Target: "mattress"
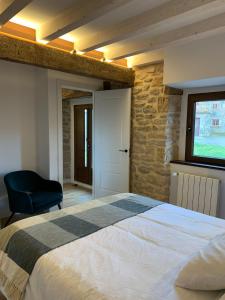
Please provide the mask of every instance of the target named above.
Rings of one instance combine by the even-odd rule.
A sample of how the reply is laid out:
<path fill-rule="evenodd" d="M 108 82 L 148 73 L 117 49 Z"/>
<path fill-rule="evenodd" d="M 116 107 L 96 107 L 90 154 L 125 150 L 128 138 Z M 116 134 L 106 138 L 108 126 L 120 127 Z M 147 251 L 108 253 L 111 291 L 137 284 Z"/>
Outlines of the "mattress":
<path fill-rule="evenodd" d="M 37 261 L 29 280 L 24 297 L 25 300 L 51 300 L 55 299 L 66 300 L 104 300 L 145 300 L 159 300 L 163 299 L 174 300 L 207 300 L 218 299 L 223 292 L 204 292 L 187 290 L 175 287 L 174 282 L 181 265 L 189 256 L 203 247 L 213 238 L 217 235 L 225 232 L 225 220 L 215 218 L 181 208 L 168 204 L 163 204 L 145 212 L 121 221 L 103 229 L 53 250 L 44 255 Z"/>

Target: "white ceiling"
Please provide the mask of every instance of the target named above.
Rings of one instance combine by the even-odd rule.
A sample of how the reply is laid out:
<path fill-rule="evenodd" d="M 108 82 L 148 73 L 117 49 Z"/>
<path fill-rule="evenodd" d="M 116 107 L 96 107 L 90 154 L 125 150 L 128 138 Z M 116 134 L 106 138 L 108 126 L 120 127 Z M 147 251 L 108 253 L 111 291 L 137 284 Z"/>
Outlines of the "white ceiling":
<path fill-rule="evenodd" d="M 134 0 L 122 7 L 118 8 L 102 17 L 70 33 L 73 34 L 76 39 L 82 39 L 82 36 L 87 34 L 89 35 L 93 34 L 100 33 L 102 29 L 107 29 L 107 27 L 121 22 L 128 18 L 136 16 L 146 11 L 169 1 L 170 0 Z"/>
<path fill-rule="evenodd" d="M 69 7 L 78 1 L 76 0 L 34 0 L 32 2 L 16 15 L 17 18 L 20 18 L 30 23 L 34 24 L 36 28 L 47 21 L 48 19 L 52 18 L 63 10 Z"/>
<path fill-rule="evenodd" d="M 71 39 L 74 40 L 78 51 L 79 49 L 79 42 L 85 40 L 90 41 L 91 39 L 95 41 L 96 36 L 107 35 L 106 33 L 112 31 L 114 27 L 119 31 L 120 27 L 127 26 L 124 22 L 133 17 L 135 17 L 148 11 L 157 7 L 160 7 L 160 10 L 148 20 L 155 19 L 159 16 L 159 20 L 154 21 L 149 27 L 145 25 L 135 32 L 129 33 L 128 38 L 125 33 L 117 42 L 107 44 L 103 49 L 105 53 L 106 58 L 113 58 L 114 53 L 118 54 L 123 53 L 122 57 L 134 55 L 131 50 L 141 46 L 136 53 L 143 53 L 152 50 L 157 50 L 167 46 L 160 42 L 160 36 L 163 35 L 163 42 L 165 39 L 165 34 L 172 32 L 171 36 L 173 37 L 173 30 L 181 30 L 177 35 L 180 40 L 182 37 L 182 30 L 184 26 L 195 25 L 189 35 L 194 38 L 200 29 L 200 34 L 205 34 L 203 26 L 196 23 L 202 20 L 207 20 L 211 17 L 216 16 L 225 12 L 225 0 L 131 0 L 124 4 L 120 5 L 95 18 L 91 18 L 83 25 L 77 26 L 78 28 L 68 33 Z M 56 18 L 56 16 L 61 15 L 66 10 L 77 4 L 79 8 L 90 3 L 101 3 L 100 1 L 94 0 L 88 0 L 94 2 L 89 2 L 86 0 L 34 0 L 19 12 L 12 20 L 15 21 L 20 21 L 34 28 L 38 29 Z M 165 10 L 162 13 L 163 19 L 160 19 L 161 6 L 163 11 L 163 6 L 168 4 L 174 7 L 169 14 L 171 17 L 166 16 Z M 221 17 L 221 21 L 216 26 L 225 31 L 225 18 Z M 118 0 L 102 0 L 102 5 L 119 2 Z M 86 17 L 84 12 L 81 9 L 81 19 Z M 194 9 L 185 8 L 192 5 Z M 144 46 L 147 40 L 147 50 Z M 217 20 L 212 20 L 213 25 Z M 171 45 L 171 40 L 167 43 Z M 199 6 L 195 6 L 197 2 Z M 184 7 L 184 12 L 181 11 Z M 207 32 L 210 31 L 208 27 Z M 157 43 L 155 42 L 156 37 Z"/>
<path fill-rule="evenodd" d="M 84 26 L 78 30 L 71 32 L 77 37 L 81 37 L 82 34 L 92 33 L 101 30 L 103 26 L 108 26 L 124 20 L 124 16 L 129 17 L 134 16 L 147 10 L 169 1 L 170 0 L 131 0 L 130 3 L 124 5 L 124 6 L 114 10 L 113 12 L 108 13 L 104 16 Z M 54 17 L 59 13 L 73 5 L 80 2 L 77 0 L 35 0 L 26 7 L 20 12 L 15 16 L 17 17 L 28 21 L 28 22 L 36 24 L 37 27 L 44 23 L 48 20 Z"/>

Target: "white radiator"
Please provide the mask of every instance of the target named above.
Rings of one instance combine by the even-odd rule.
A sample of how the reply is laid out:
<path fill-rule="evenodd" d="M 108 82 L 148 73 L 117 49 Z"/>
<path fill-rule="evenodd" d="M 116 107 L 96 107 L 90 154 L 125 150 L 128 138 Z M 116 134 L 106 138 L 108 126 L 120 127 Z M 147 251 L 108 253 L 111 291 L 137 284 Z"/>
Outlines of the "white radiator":
<path fill-rule="evenodd" d="M 209 215 L 216 216 L 217 214 L 218 201 L 219 187 L 219 179 L 210 178 L 183 173 L 179 173 L 178 176 L 177 200 L 177 205 L 182 207 L 203 213 Z"/>

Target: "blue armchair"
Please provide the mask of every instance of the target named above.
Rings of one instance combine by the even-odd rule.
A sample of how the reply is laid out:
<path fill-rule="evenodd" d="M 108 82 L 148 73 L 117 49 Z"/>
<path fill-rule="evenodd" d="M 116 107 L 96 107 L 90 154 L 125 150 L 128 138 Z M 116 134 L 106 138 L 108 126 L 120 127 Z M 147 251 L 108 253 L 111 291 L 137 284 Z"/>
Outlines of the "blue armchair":
<path fill-rule="evenodd" d="M 63 198 L 62 185 L 58 182 L 44 179 L 36 173 L 32 171 L 25 170 L 21 171 L 12 172 L 8 174 L 4 177 L 4 181 L 7 189 L 9 201 L 9 206 L 12 213 L 7 221 L 5 226 L 7 226 L 15 213 L 34 214 L 42 212 L 58 204 L 58 209 L 62 209 L 60 204 Z"/>

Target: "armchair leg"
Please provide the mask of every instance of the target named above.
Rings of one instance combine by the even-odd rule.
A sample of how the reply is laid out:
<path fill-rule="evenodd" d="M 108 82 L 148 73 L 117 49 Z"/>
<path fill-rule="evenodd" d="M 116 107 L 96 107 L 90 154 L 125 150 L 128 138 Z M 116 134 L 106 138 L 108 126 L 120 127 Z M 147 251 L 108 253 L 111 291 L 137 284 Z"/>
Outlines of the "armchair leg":
<path fill-rule="evenodd" d="M 59 211 L 60 210 L 62 209 L 61 204 L 58 204 Z"/>
<path fill-rule="evenodd" d="M 13 217 L 15 213 L 13 211 L 12 213 L 6 222 L 4 226 L 4 227 L 8 226 Z"/>

